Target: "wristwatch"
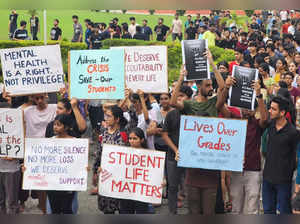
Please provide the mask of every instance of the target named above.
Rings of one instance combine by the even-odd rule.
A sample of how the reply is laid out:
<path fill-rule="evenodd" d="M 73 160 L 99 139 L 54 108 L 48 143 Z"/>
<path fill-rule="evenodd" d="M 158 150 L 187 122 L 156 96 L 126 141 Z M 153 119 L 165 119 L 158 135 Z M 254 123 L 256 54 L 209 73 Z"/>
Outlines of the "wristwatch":
<path fill-rule="evenodd" d="M 262 99 L 264 97 L 262 96 L 264 95 L 260 94 L 256 96 L 258 99 Z"/>

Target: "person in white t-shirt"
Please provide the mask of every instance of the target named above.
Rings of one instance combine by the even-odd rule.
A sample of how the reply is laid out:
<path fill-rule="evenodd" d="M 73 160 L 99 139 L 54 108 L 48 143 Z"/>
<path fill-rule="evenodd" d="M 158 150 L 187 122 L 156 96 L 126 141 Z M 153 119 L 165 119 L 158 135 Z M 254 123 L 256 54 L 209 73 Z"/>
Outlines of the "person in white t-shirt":
<path fill-rule="evenodd" d="M 157 109 L 151 105 L 149 98 L 150 97 L 141 90 L 138 90 L 137 93 L 133 93 L 130 98 L 131 102 L 133 105 L 135 109 L 137 117 L 137 127 L 141 128 L 144 132 L 147 137 L 147 144 L 149 149 L 155 149 L 154 144 L 154 135 L 158 134 L 161 132 L 161 128 L 157 128 L 157 124 L 158 116 Z"/>
<path fill-rule="evenodd" d="M 137 24 L 136 23 L 135 17 L 130 17 L 130 23 L 131 23 L 128 28 L 128 31 L 132 37 L 133 39 L 133 37 L 136 33 L 136 27 L 139 25 Z"/>
<path fill-rule="evenodd" d="M 33 102 L 37 105 L 34 105 L 30 106 L 25 109 L 24 110 L 25 132 L 25 136 L 28 138 L 44 138 L 46 130 L 48 123 L 49 123 L 55 119 L 57 106 L 56 104 L 48 104 L 47 101 L 47 94 L 36 94 L 32 96 Z M 36 191 L 39 201 L 39 208 L 42 210 L 45 215 L 46 213 L 46 193 L 43 191 Z"/>
<path fill-rule="evenodd" d="M 281 21 L 286 21 L 288 18 L 288 12 L 285 10 L 281 11 L 280 12 Z"/>
<path fill-rule="evenodd" d="M 177 37 L 180 42 L 182 39 L 182 22 L 179 18 L 179 14 L 176 13 L 172 23 L 172 40 L 175 41 Z"/>

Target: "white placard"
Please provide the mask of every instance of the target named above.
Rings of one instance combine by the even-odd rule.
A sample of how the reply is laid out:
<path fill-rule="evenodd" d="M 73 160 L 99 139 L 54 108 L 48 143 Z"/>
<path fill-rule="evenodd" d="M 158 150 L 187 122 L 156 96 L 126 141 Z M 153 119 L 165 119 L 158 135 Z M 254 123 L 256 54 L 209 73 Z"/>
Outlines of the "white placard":
<path fill-rule="evenodd" d="M 88 139 L 68 138 L 25 138 L 25 150 L 24 163 L 25 169 L 23 181 L 23 189 L 29 190 L 43 190 L 76 191 L 87 191 L 87 178 L 88 156 L 88 145 L 89 147 Z"/>
<path fill-rule="evenodd" d="M 45 46 L 37 46 L 18 48 L 1 49 L 0 52 L 3 75 L 5 87 L 7 92 L 14 96 L 19 95 L 29 95 L 39 93 L 57 92 L 64 87 L 64 76 L 62 64 L 60 46 L 58 45 L 49 45 Z"/>
<path fill-rule="evenodd" d="M 0 109 L 0 157 L 23 158 L 24 154 L 24 137 L 23 116 L 23 111 L 20 109 Z"/>
<path fill-rule="evenodd" d="M 120 48 L 125 50 L 125 79 L 126 87 L 131 89 L 135 92 L 139 89 L 143 90 L 146 93 L 168 93 L 168 69 L 167 50 L 167 46 L 131 46 L 129 47 L 111 47 L 114 48 Z"/>
<path fill-rule="evenodd" d="M 151 203 L 161 203 L 162 197 L 162 187 L 164 172 L 165 156 L 165 152 L 117 146 L 118 145 L 108 145 L 104 144 L 102 153 L 101 164 L 102 171 L 99 176 L 99 194 L 105 196 L 123 199 L 128 199 Z"/>

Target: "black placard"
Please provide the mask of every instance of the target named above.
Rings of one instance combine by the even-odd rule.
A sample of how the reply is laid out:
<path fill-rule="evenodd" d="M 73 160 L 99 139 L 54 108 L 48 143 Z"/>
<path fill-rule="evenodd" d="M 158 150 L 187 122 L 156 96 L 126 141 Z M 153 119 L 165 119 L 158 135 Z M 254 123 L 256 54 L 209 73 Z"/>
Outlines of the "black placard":
<path fill-rule="evenodd" d="M 242 108 L 252 110 L 254 110 L 255 100 L 256 95 L 254 90 L 251 86 L 252 83 L 258 79 L 258 71 L 259 70 L 240 66 L 234 66 L 233 69 L 233 73 L 232 71 L 233 76 L 236 80 L 236 84 L 230 88 L 229 93 L 228 105 L 230 106 Z"/>
<path fill-rule="evenodd" d="M 207 41 L 205 40 L 183 40 L 182 43 L 182 48 L 183 64 L 185 64 L 185 69 L 186 67 L 187 73 L 186 80 L 201 80 L 210 79 L 210 73 L 208 60 L 205 56 L 204 58 L 203 55 L 207 48 Z"/>

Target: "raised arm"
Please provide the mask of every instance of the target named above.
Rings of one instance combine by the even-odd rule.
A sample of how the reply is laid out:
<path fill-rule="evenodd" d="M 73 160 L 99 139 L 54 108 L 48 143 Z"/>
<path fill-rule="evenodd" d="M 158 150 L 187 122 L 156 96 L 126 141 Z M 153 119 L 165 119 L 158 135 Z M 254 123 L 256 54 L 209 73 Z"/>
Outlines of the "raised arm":
<path fill-rule="evenodd" d="M 80 132 L 84 132 L 86 129 L 87 128 L 85 119 L 83 117 L 80 112 L 79 108 L 78 107 L 78 100 L 74 98 L 72 98 L 70 102 L 72 107 L 73 112 L 75 116 L 76 122 L 78 126 L 78 128 Z"/>
<path fill-rule="evenodd" d="M 183 103 L 181 103 L 177 102 L 177 99 L 180 88 L 184 79 L 184 75 L 185 77 L 187 73 L 184 67 L 184 65 L 181 66 L 180 74 L 179 78 L 177 82 L 173 93 L 172 94 L 171 98 L 170 103 L 171 106 L 177 108 L 179 110 L 183 110 L 184 106 Z"/>
<path fill-rule="evenodd" d="M 222 88 L 224 89 L 220 89 L 219 87 L 218 91 L 216 107 L 218 111 L 220 111 L 223 116 L 227 118 L 229 118 L 231 117 L 231 113 L 225 104 L 226 100 L 228 96 L 228 91 L 231 86 L 236 82 L 234 78 L 230 76 L 228 76 L 226 80 L 225 87 Z"/>
<path fill-rule="evenodd" d="M 264 128 L 266 125 L 268 118 L 268 112 L 261 93 L 261 87 L 259 79 L 252 84 L 252 89 L 253 87 L 256 93 L 258 105 L 258 109 L 260 113 L 260 117 L 259 124 L 261 128 Z"/>
<path fill-rule="evenodd" d="M 205 54 L 207 57 L 211 67 L 212 67 L 213 72 L 214 72 L 217 83 L 219 88 L 222 89 L 225 85 L 224 79 L 223 78 L 221 74 L 214 63 L 212 54 L 211 53 L 209 49 L 207 49 L 207 52 L 206 50 Z"/>
<path fill-rule="evenodd" d="M 144 93 L 143 91 L 139 89 L 138 91 L 137 89 L 137 94 L 139 95 L 142 107 L 143 115 L 144 113 L 144 118 L 147 124 L 149 124 L 149 113 L 147 109 L 144 97 Z"/>

